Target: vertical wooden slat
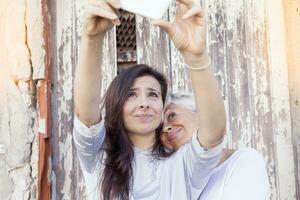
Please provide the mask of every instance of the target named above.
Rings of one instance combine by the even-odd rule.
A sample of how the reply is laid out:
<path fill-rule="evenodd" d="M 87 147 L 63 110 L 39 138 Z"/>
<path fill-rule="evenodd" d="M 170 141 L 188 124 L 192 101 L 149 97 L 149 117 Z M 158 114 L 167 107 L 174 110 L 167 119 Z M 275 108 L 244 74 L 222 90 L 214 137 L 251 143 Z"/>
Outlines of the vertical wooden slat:
<path fill-rule="evenodd" d="M 73 100 L 73 86 L 72 88 L 73 81 L 75 60 L 74 59 L 74 43 L 73 39 L 74 29 L 73 23 L 74 2 L 71 0 L 64 0 L 62 1 L 56 1 L 56 6 L 54 10 L 53 22 L 55 26 L 53 30 L 56 37 L 56 45 L 54 50 L 56 57 L 53 71 L 54 75 L 53 95 L 53 127 L 52 144 L 53 148 L 52 155 L 52 161 L 53 169 L 51 179 L 53 184 L 52 191 L 52 199 L 75 199 L 79 198 L 75 195 L 76 187 L 76 180 L 74 168 L 76 163 L 76 160 L 72 138 Z"/>
<path fill-rule="evenodd" d="M 150 20 L 146 18 L 136 15 L 136 31 L 137 59 L 137 63 L 146 64 L 156 69 L 164 74 L 168 79 L 170 76 L 170 71 L 169 73 L 170 68 L 169 47 L 169 41 L 167 35 L 157 27 L 150 24 Z M 168 16 L 166 14 L 163 18 L 167 20 Z"/>
<path fill-rule="evenodd" d="M 266 3 L 267 7 L 268 23 L 269 35 L 268 33 L 269 51 L 269 62 L 271 66 L 271 73 L 270 71 L 271 79 L 272 112 L 273 126 L 273 134 L 276 151 L 276 176 L 278 176 L 277 183 L 278 198 L 283 200 L 288 199 L 296 199 L 295 183 L 294 162 L 292 141 L 291 124 L 289 101 L 287 63 L 286 52 L 284 17 L 283 12 L 283 6 L 282 1 L 276 0 L 267 0 Z"/>
<path fill-rule="evenodd" d="M 251 122 L 249 110 L 249 102 L 248 79 L 247 81 L 248 73 L 246 61 L 244 58 L 245 52 L 245 34 L 246 28 L 244 22 L 245 14 L 244 16 L 243 1 L 226 1 L 226 9 L 227 17 L 226 19 L 227 35 L 226 41 L 227 45 L 227 50 L 226 57 L 227 55 L 228 76 L 230 108 L 231 117 L 232 118 L 228 119 L 231 126 L 232 135 L 231 133 L 233 147 L 237 147 L 240 145 L 245 145 L 249 146 L 251 142 Z"/>
<path fill-rule="evenodd" d="M 189 76 L 185 66 L 185 64 L 180 52 L 177 50 L 172 42 L 170 42 L 170 47 L 171 67 L 171 74 L 172 92 L 191 92 L 192 90 Z M 173 2 L 170 7 L 169 10 L 169 17 L 170 21 L 174 21 L 175 16 L 177 7 L 175 2 Z"/>
<path fill-rule="evenodd" d="M 82 25 L 82 19 L 84 12 L 84 7 L 87 2 L 83 0 L 79 1 L 65 0 L 63 1 L 57 1 L 55 7 L 52 7 L 52 13 L 55 15 L 53 24 L 56 43 L 56 52 L 54 75 L 55 80 L 53 98 L 55 100 L 53 108 L 53 128 L 54 126 L 52 143 L 53 147 L 53 154 L 52 161 L 53 167 L 52 178 L 53 186 L 52 199 L 86 199 L 84 191 L 84 183 L 82 179 L 78 161 L 76 155 L 76 150 L 73 145 L 72 136 L 73 104 L 73 79 L 80 49 L 80 44 Z M 116 56 L 115 28 L 107 33 L 104 43 L 102 65 L 102 97 L 108 86 L 117 73 Z"/>
<path fill-rule="evenodd" d="M 248 68 L 248 75 L 250 107 L 250 115 L 252 132 L 251 137 L 251 146 L 259 151 L 264 157 L 267 164 L 271 189 L 271 198 L 276 200 L 277 196 L 276 191 L 277 191 L 276 178 L 274 170 L 276 160 L 274 157 L 275 153 L 273 136 L 272 135 L 272 122 L 271 105 L 272 101 L 270 95 L 271 91 L 270 84 L 270 66 L 268 62 L 268 54 L 266 22 L 266 9 L 265 4 L 263 4 L 258 0 L 254 1 L 249 1 L 245 2 L 244 10 L 245 14 L 246 34 L 246 46 L 245 57 Z"/>
<path fill-rule="evenodd" d="M 283 1 L 284 5 L 285 17 L 285 26 L 287 37 L 287 45 L 289 77 L 289 85 L 290 103 L 292 126 L 293 138 L 295 165 L 297 197 L 300 198 L 300 66 L 300 40 L 299 36 L 300 32 L 300 0 L 286 0 L 288 1 Z"/>
<path fill-rule="evenodd" d="M 226 39 L 227 35 L 226 28 L 226 17 L 225 0 L 202 0 L 201 3 L 203 9 L 204 9 L 207 22 L 207 46 L 211 60 L 212 67 L 214 68 L 215 75 L 218 81 L 222 94 L 224 100 L 224 104 L 226 111 L 227 119 L 231 119 L 230 118 L 231 111 L 229 103 L 229 91 L 228 75 L 226 49 L 227 42 Z M 227 120 L 226 131 L 226 135 L 227 141 L 226 139 L 227 146 L 232 146 L 231 133 L 231 125 L 230 120 Z"/>
<path fill-rule="evenodd" d="M 73 22 L 74 32 L 72 40 L 74 41 L 73 55 L 74 55 L 75 62 L 73 67 L 75 71 L 76 64 L 78 60 L 78 57 L 80 49 L 80 39 L 83 22 L 84 10 L 85 5 L 86 1 L 74 1 Z M 85 192 L 85 184 L 83 178 L 82 172 L 79 165 L 79 162 L 76 155 L 76 151 L 74 148 L 74 171 L 73 169 L 74 175 L 74 179 L 76 183 L 76 185 L 74 185 L 75 191 L 73 191 L 73 192 L 77 199 L 86 199 Z"/>
<path fill-rule="evenodd" d="M 114 26 L 106 35 L 105 37 L 103 50 L 102 67 L 101 65 L 102 73 L 102 85 L 101 96 L 103 97 L 109 86 L 114 77 L 117 75 L 117 58 L 116 39 L 116 29 Z"/>

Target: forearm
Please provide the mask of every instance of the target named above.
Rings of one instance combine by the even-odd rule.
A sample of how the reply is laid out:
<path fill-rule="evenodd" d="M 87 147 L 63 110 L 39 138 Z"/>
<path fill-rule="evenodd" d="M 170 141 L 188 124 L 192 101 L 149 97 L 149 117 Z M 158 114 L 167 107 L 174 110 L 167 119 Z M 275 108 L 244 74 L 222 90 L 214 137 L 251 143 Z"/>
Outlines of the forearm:
<path fill-rule="evenodd" d="M 82 37 L 80 53 L 79 60 L 78 64 L 76 68 L 74 83 L 74 96 L 75 112 L 79 119 L 83 122 L 88 126 L 95 124 L 100 121 L 100 111 L 99 104 L 100 106 L 101 88 L 101 67 L 102 53 L 103 35 L 91 38 L 84 36 Z"/>
<path fill-rule="evenodd" d="M 201 145 L 207 148 L 211 148 L 215 146 L 221 142 L 225 133 L 226 125 L 226 117 L 225 110 L 221 94 L 218 85 L 217 81 L 214 76 L 212 67 L 208 65 L 208 67 L 202 70 L 193 69 L 189 69 L 189 72 L 192 83 L 193 90 L 195 95 L 195 99 L 197 108 L 197 112 L 199 119 L 199 132 L 198 139 Z M 205 52 L 203 56 L 186 56 L 185 59 L 186 63 L 193 68 L 200 68 L 206 66 L 209 62 L 209 58 Z"/>

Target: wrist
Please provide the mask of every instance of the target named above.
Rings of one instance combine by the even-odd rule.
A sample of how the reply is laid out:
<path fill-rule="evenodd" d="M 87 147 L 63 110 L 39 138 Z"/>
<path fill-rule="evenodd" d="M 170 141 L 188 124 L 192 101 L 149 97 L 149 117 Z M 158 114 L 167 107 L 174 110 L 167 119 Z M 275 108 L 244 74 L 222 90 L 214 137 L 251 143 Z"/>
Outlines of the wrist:
<path fill-rule="evenodd" d="M 201 68 L 210 64 L 210 59 L 207 53 L 208 52 L 205 52 L 201 54 L 183 54 L 183 57 L 186 64 L 191 67 L 196 68 L 198 67 Z"/>
<path fill-rule="evenodd" d="M 95 35 L 91 35 L 84 33 L 83 32 L 82 37 L 81 39 L 86 42 L 91 43 L 102 41 L 104 39 L 105 33 L 99 33 Z"/>

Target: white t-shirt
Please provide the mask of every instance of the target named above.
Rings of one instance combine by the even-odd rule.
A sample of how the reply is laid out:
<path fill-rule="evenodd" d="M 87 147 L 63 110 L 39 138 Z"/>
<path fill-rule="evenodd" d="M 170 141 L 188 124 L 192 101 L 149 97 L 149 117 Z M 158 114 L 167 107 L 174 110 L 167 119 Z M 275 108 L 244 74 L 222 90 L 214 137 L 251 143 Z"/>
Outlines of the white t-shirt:
<path fill-rule="evenodd" d="M 206 185 L 214 168 L 215 168 L 220 159 L 222 144 L 210 150 L 206 150 L 200 146 L 195 133 L 191 142 L 186 144 L 170 157 L 162 160 L 154 160 L 150 152 L 135 148 L 134 151 L 134 159 L 132 163 L 133 173 L 133 188 L 130 197 L 131 200 L 192 200 L 197 199 Z M 88 199 L 95 200 L 99 200 L 99 178 L 103 168 L 103 151 L 100 149 L 104 140 L 105 134 L 105 129 L 103 121 L 96 125 L 89 127 L 85 126 L 76 116 L 74 122 L 73 136 L 78 155 L 85 180 Z"/>
<path fill-rule="evenodd" d="M 226 160 L 220 165 L 213 169 L 213 173 L 210 178 L 199 199 L 200 200 L 265 200 L 269 199 L 270 192 L 268 174 L 267 175 L 266 165 L 263 158 L 256 150 L 249 148 L 241 148 L 236 151 Z"/>

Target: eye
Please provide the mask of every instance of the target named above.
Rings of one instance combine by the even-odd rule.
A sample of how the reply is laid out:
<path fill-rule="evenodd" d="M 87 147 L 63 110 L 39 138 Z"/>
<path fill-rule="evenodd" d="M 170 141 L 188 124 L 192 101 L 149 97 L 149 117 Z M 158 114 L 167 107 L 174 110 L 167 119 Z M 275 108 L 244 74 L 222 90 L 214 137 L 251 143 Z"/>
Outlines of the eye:
<path fill-rule="evenodd" d="M 168 121 L 172 121 L 176 116 L 177 115 L 173 112 L 171 112 L 167 117 Z"/>
<path fill-rule="evenodd" d="M 158 98 L 158 94 L 154 92 L 149 92 L 149 96 L 151 97 Z"/>
<path fill-rule="evenodd" d="M 128 94 L 128 98 L 130 98 L 128 99 L 136 97 L 136 92 L 132 91 L 131 90 Z"/>

